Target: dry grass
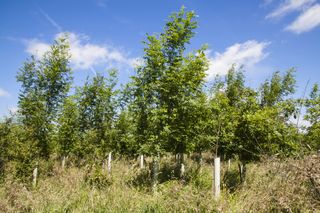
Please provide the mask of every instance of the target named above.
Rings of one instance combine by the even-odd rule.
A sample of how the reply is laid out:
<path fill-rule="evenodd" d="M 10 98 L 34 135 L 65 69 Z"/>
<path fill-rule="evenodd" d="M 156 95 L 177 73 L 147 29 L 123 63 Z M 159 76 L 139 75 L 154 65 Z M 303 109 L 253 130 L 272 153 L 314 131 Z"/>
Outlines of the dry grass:
<path fill-rule="evenodd" d="M 275 160 L 270 160 L 257 164 L 251 165 L 249 170 L 248 179 L 244 186 L 240 190 L 236 192 L 237 196 L 237 205 L 235 205 L 237 209 L 247 213 L 249 209 L 252 212 L 260 212 L 264 211 L 268 212 L 272 211 L 279 212 L 320 212 L 320 196 L 319 192 L 320 188 L 320 157 L 315 155 L 316 156 L 310 156 L 300 160 L 295 160 L 289 159 L 285 161 Z"/>
<path fill-rule="evenodd" d="M 246 183 L 240 184 L 237 174 L 237 165 L 234 161 L 231 168 L 227 173 L 224 164 L 222 173 L 224 182 L 223 183 L 222 195 L 218 203 L 213 199 L 211 191 L 211 183 L 212 169 L 209 164 L 204 165 L 201 175 L 197 171 L 197 167 L 192 161 L 188 160 L 185 180 L 180 180 L 175 177 L 171 161 L 167 158 L 161 161 L 162 174 L 159 175 L 159 185 L 156 192 L 150 191 L 150 174 L 148 169 L 141 171 L 131 162 L 120 160 L 112 164 L 112 175 L 103 172 L 99 166 L 95 166 L 80 168 L 70 167 L 63 171 L 56 165 L 53 172 L 53 176 L 47 177 L 41 177 L 37 187 L 33 189 L 25 186 L 9 178 L 0 188 L 0 212 L 271 212 L 320 212 L 320 156 L 310 156 L 300 160 L 288 160 L 284 161 L 274 160 L 265 160 L 264 162 L 248 165 L 248 171 Z"/>

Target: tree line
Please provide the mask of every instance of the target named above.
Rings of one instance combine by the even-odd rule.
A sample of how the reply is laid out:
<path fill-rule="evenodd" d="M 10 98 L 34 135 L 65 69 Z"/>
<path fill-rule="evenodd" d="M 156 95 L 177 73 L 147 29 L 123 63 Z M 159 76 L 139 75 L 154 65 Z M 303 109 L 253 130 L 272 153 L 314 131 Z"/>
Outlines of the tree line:
<path fill-rule="evenodd" d="M 67 36 L 56 39 L 41 59 L 32 56 L 24 63 L 17 75 L 17 80 L 21 87 L 19 94 L 18 111 L 14 116 L 7 117 L 0 125 L 0 171 L 2 176 L 10 169 L 17 178 L 30 178 L 33 168 L 40 162 L 46 162 L 53 158 L 69 159 L 80 165 L 84 162 L 103 162 L 110 152 L 121 157 L 134 158 L 140 155 L 151 157 L 156 164 L 163 155 L 171 154 L 177 156 L 178 165 L 184 165 L 184 154 L 194 154 L 201 164 L 202 153 L 209 152 L 214 156 L 220 156 L 225 159 L 238 158 L 243 165 L 251 161 L 258 161 L 264 156 L 277 156 L 282 157 L 297 156 L 320 149 L 320 93 L 318 85 L 314 85 L 311 94 L 305 98 L 294 98 L 296 88 L 295 69 L 290 69 L 284 73 L 275 72 L 256 89 L 246 86 L 244 70 L 233 65 L 225 76 L 218 76 L 210 83 L 206 82 L 206 74 L 209 64 L 205 52 L 207 47 L 205 45 L 191 52 L 186 51 L 198 25 L 195 12 L 186 11 L 182 8 L 179 12 L 172 13 L 161 34 L 148 35 L 144 43 L 143 64 L 136 67 L 136 73 L 126 85 L 118 88 L 117 70 L 112 69 L 107 73 L 97 73 L 93 78 L 88 78 L 83 86 L 74 88 L 68 40 Z M 301 107 L 306 108 L 304 119 L 311 124 L 303 129 L 292 119 L 301 119 Z"/>

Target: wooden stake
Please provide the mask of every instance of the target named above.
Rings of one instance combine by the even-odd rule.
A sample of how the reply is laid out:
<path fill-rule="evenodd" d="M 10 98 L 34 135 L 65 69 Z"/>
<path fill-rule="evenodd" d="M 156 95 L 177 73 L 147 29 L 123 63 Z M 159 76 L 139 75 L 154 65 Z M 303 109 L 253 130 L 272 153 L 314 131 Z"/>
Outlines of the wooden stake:
<path fill-rule="evenodd" d="M 108 157 L 108 162 L 107 167 L 108 165 L 108 172 L 110 175 L 111 171 L 111 164 L 112 156 L 112 152 L 109 152 Z"/>
<path fill-rule="evenodd" d="M 181 164 L 180 171 L 180 178 L 183 178 L 185 173 L 185 166 L 182 162 Z"/>
<path fill-rule="evenodd" d="M 238 164 L 239 171 L 241 184 L 242 183 L 246 182 L 245 181 L 246 171 L 246 167 L 244 163 L 240 162 Z"/>
<path fill-rule="evenodd" d="M 218 200 L 220 196 L 220 158 L 218 157 L 217 156 L 214 160 L 214 165 L 213 178 L 214 176 L 213 181 L 213 188 L 214 188 L 213 190 L 215 199 Z"/>
<path fill-rule="evenodd" d="M 35 169 L 33 171 L 33 187 L 36 187 L 37 183 L 38 169 L 38 165 L 36 165 Z"/>
<path fill-rule="evenodd" d="M 65 166 L 66 158 L 64 155 L 62 161 L 61 167 L 62 165 L 62 170 L 64 170 Z"/>
<path fill-rule="evenodd" d="M 203 162 L 202 153 L 200 152 L 198 157 L 198 161 L 199 173 L 202 173 L 202 166 Z"/>
<path fill-rule="evenodd" d="M 144 167 L 144 157 L 141 153 L 140 158 L 140 169 L 143 169 Z"/>
<path fill-rule="evenodd" d="M 159 161 L 158 157 L 153 157 L 152 168 L 152 191 L 155 193 L 157 191 L 158 175 L 159 164 L 158 160 Z"/>

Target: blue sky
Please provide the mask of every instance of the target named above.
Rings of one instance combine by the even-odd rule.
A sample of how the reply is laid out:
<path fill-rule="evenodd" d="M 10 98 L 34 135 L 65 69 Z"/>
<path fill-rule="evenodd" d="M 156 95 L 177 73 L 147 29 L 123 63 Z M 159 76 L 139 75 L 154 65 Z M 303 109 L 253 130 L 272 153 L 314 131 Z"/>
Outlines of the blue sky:
<path fill-rule="evenodd" d="M 298 92 L 296 96 L 301 96 L 306 83 L 310 78 L 310 85 L 320 80 L 319 68 L 320 64 L 320 0 L 191 0 L 135 0 L 50 0 L 0 0 L 0 60 L 1 64 L 0 73 L 0 116 L 8 114 L 9 110 L 16 111 L 19 90 L 19 86 L 15 78 L 17 72 L 26 58 L 33 54 L 39 57 L 45 52 L 52 41 L 63 32 L 69 32 L 72 56 L 71 61 L 75 77 L 75 85 L 82 85 L 86 77 L 98 71 L 103 72 L 111 68 L 118 68 L 120 82 L 125 83 L 134 72 L 134 67 L 143 53 L 143 47 L 142 42 L 147 34 L 161 32 L 169 14 L 180 9 L 183 4 L 188 10 L 194 10 L 198 16 L 199 28 L 188 49 L 193 50 L 204 44 L 209 44 L 208 57 L 210 61 L 210 68 L 208 72 L 208 82 L 216 74 L 224 74 L 232 63 L 244 65 L 247 75 L 248 85 L 256 87 L 266 78 L 270 77 L 273 71 L 284 71 L 291 67 L 297 67 Z"/>

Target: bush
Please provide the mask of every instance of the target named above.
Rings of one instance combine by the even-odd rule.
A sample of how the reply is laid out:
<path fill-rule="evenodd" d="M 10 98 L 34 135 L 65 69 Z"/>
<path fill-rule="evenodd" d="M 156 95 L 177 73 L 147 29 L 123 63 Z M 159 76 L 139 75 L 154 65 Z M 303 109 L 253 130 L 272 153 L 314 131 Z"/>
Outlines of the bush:
<path fill-rule="evenodd" d="M 113 181 L 111 174 L 108 174 L 108 172 L 103 170 L 99 165 L 99 167 L 93 166 L 93 168 L 89 169 L 89 170 L 85 176 L 85 182 L 89 184 L 92 187 L 97 187 L 95 188 L 101 189 L 112 185 Z"/>

